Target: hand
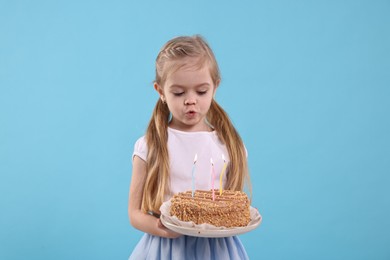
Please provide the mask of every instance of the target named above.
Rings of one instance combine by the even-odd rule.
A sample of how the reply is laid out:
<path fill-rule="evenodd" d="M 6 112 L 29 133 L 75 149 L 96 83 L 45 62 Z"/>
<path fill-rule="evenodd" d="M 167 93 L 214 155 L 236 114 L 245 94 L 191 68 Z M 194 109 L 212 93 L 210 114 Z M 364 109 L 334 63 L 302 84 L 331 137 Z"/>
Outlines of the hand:
<path fill-rule="evenodd" d="M 162 223 L 160 219 L 158 219 L 157 224 L 158 230 L 159 228 L 162 232 L 162 236 L 168 238 L 176 238 L 181 236 L 182 234 L 175 232 L 165 227 Z"/>

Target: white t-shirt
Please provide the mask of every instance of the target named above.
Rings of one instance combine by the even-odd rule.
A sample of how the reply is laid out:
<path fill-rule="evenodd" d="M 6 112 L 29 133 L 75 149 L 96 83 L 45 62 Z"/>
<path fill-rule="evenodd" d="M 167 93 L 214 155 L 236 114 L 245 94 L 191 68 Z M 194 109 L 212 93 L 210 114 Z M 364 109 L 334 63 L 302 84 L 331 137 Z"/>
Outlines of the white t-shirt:
<path fill-rule="evenodd" d="M 214 188 L 219 190 L 220 175 L 224 165 L 222 155 L 224 156 L 227 166 L 229 161 L 228 153 L 225 145 L 221 143 L 215 131 L 211 132 L 186 132 L 168 128 L 168 149 L 170 161 L 170 188 L 171 194 L 165 199 L 168 199 L 175 194 L 182 191 L 192 190 L 192 173 L 195 155 L 197 155 L 197 159 L 194 172 L 195 180 L 195 189 L 204 190 L 210 190 L 212 187 L 212 178 L 214 178 Z M 134 148 L 133 156 L 137 156 L 146 161 L 148 149 L 145 138 L 145 135 L 136 141 Z M 226 171 L 222 177 L 222 187 L 226 182 Z M 214 170 L 210 161 L 211 157 L 214 164 Z"/>

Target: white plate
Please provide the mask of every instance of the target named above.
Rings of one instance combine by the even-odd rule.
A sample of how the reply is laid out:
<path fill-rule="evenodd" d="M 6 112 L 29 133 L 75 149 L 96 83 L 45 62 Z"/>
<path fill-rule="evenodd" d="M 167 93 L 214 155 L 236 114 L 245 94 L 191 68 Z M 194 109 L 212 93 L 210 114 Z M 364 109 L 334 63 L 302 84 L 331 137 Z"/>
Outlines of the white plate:
<path fill-rule="evenodd" d="M 235 227 L 231 228 L 221 227 L 217 227 L 209 224 L 205 224 L 197 225 L 192 222 L 186 222 L 178 220 L 176 216 L 170 216 L 169 211 L 170 205 L 170 201 L 166 201 L 160 208 L 161 214 L 161 221 L 163 225 L 172 230 L 176 232 L 184 235 L 200 237 L 226 237 L 238 235 L 246 233 L 256 228 L 261 224 L 262 218 L 260 214 L 256 208 L 250 207 L 251 221 L 247 226 L 243 227 Z"/>

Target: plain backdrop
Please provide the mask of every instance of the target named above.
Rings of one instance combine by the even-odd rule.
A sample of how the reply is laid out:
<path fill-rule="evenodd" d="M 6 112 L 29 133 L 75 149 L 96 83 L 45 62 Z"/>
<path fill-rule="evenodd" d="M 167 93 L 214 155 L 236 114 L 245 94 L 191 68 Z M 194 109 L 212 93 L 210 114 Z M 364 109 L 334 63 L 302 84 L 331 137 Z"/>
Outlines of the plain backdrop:
<path fill-rule="evenodd" d="M 215 52 L 222 74 L 222 81 L 216 97 L 229 114 L 247 145 L 253 190 L 253 204 L 263 214 L 263 222 L 259 228 L 240 237 L 251 259 L 390 259 L 390 121 L 390 1 L 205 1 L 123 1 L 44 1 L 0 0 L 0 259 L 126 259 L 143 234 L 130 226 L 127 214 L 128 193 L 131 174 L 131 158 L 134 142 L 143 134 L 158 96 L 152 86 L 155 59 L 161 46 L 174 36 L 200 34 L 206 38 Z"/>

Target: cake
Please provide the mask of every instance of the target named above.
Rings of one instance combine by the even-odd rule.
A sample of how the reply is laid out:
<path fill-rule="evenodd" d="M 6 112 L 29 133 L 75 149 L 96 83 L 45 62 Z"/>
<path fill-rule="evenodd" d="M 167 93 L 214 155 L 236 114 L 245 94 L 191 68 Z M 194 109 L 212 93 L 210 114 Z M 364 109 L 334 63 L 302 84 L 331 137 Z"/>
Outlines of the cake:
<path fill-rule="evenodd" d="M 207 223 L 219 227 L 240 227 L 247 226 L 250 221 L 250 203 L 247 195 L 243 192 L 239 191 L 223 190 L 221 195 L 219 194 L 219 190 L 215 190 L 215 197 L 213 201 L 212 190 L 208 191 L 196 190 L 194 193 L 194 197 L 192 197 L 192 191 L 181 192 L 172 197 L 170 211 L 171 216 L 175 216 L 182 221 L 191 221 L 197 224 Z"/>

